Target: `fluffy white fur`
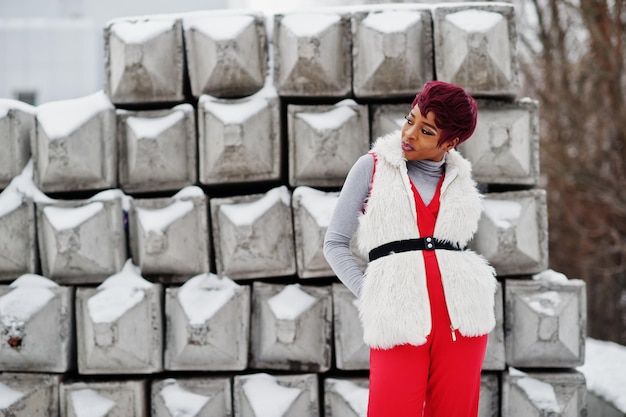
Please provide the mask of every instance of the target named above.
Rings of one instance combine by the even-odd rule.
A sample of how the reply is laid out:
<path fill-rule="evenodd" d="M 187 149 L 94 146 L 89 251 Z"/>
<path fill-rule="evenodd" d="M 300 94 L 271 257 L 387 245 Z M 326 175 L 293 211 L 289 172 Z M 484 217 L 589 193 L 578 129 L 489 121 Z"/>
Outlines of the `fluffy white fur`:
<path fill-rule="evenodd" d="M 365 343 L 374 348 L 389 348 L 401 344 L 423 345 L 432 328 L 425 270 L 422 253 L 417 250 L 379 258 L 368 265 L 360 299 L 360 315 L 363 325 Z M 391 241 L 420 237 L 416 221 L 415 204 L 401 146 L 401 137 L 399 131 L 378 139 L 373 148 L 377 161 L 370 197 L 365 212 L 360 218 L 356 237 L 359 250 L 366 255 L 371 249 Z M 494 297 L 496 286 L 494 271 L 482 257 L 471 251 L 456 251 L 438 250 L 437 254 L 447 303 L 452 323 L 464 336 L 475 336 L 488 333 L 495 326 Z M 476 231 L 481 212 L 481 198 L 471 177 L 471 165 L 453 149 L 446 157 L 446 176 L 442 185 L 440 208 L 435 228 L 434 237 L 465 246 Z"/>

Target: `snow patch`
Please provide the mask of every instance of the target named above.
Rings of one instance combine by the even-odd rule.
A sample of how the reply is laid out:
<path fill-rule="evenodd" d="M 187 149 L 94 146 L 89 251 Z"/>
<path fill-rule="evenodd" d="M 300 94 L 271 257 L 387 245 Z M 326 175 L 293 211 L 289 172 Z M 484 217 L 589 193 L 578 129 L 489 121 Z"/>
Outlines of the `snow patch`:
<path fill-rule="evenodd" d="M 547 291 L 541 293 L 535 294 L 529 297 L 524 297 L 527 301 L 529 306 L 534 310 L 539 313 L 549 316 L 556 316 L 556 309 L 561 302 L 561 298 L 558 292 L 554 291 Z"/>
<path fill-rule="evenodd" d="M 111 32 L 116 34 L 123 41 L 130 44 L 141 44 L 155 37 L 172 29 L 176 22 L 172 20 L 144 20 L 142 21 L 116 21 L 111 27 Z"/>
<path fill-rule="evenodd" d="M 194 207 L 193 201 L 176 201 L 171 204 L 161 209 L 152 209 L 136 208 L 137 217 L 144 231 L 152 231 L 161 234 L 175 221 L 183 217 L 192 211 Z"/>
<path fill-rule="evenodd" d="M 19 208 L 22 204 L 24 200 L 23 194 L 19 193 L 15 187 L 9 187 L 0 193 L 0 217 L 6 216 L 14 211 Z"/>
<path fill-rule="evenodd" d="M 487 32 L 497 24 L 504 20 L 504 16 L 498 13 L 481 10 L 470 9 L 468 10 L 452 13 L 446 16 L 445 19 L 456 26 L 464 29 L 470 32 Z"/>
<path fill-rule="evenodd" d="M 317 224 L 321 227 L 328 227 L 335 207 L 338 199 L 337 195 L 320 191 L 306 186 L 298 186 L 293 193 L 293 197 L 299 196 L 301 203 L 314 218 Z"/>
<path fill-rule="evenodd" d="M 114 408 L 116 404 L 115 402 L 102 396 L 97 392 L 91 389 L 82 389 L 71 392 L 72 403 L 72 407 L 76 416 L 77 417 L 104 417 L 108 414 L 110 410 Z"/>
<path fill-rule="evenodd" d="M 363 25 L 371 28 L 381 33 L 392 33 L 405 32 L 413 25 L 421 20 L 421 16 L 418 12 L 398 11 L 387 11 L 389 12 L 371 13 L 363 20 Z"/>
<path fill-rule="evenodd" d="M 357 115 L 356 111 L 347 106 L 339 106 L 329 111 L 322 113 L 309 113 L 305 112 L 299 113 L 296 116 L 304 121 L 319 131 L 323 132 L 326 131 L 333 131 L 338 129 L 342 126 L 349 120 Z"/>
<path fill-rule="evenodd" d="M 296 37 L 312 37 L 320 34 L 340 21 L 340 16 L 335 14 L 318 14 L 312 13 L 310 14 L 294 14 L 288 15 L 283 18 L 281 23 L 293 33 Z"/>
<path fill-rule="evenodd" d="M 626 385 L 626 347 L 613 342 L 587 338 L 586 343 L 585 364 L 576 369 L 584 374 L 588 390 L 612 404 L 621 412 L 626 414 L 626 392 L 624 388 Z"/>
<path fill-rule="evenodd" d="M 60 231 L 74 228 L 82 224 L 103 210 L 104 206 L 102 202 L 95 202 L 77 208 L 59 207 L 49 206 L 43 208 L 43 212 L 46 217 L 52 226 L 56 231 Z"/>
<path fill-rule="evenodd" d="M 515 372 L 510 372 L 510 375 L 520 376 L 514 382 L 527 396 L 532 403 L 538 408 L 543 411 L 557 413 L 561 412 L 561 408 L 558 403 L 555 391 L 553 386 L 547 383 L 531 377 L 528 375 L 514 368 L 510 368 L 510 370 L 515 370 Z"/>
<path fill-rule="evenodd" d="M 225 124 L 230 125 L 241 125 L 252 116 L 264 110 L 268 105 L 267 100 L 262 97 L 254 97 L 238 102 L 226 102 L 218 101 L 209 97 L 205 97 L 201 104 L 204 109 L 214 115 Z"/>
<path fill-rule="evenodd" d="M 269 210 L 273 206 L 278 202 L 283 202 L 281 203 L 289 207 L 291 196 L 286 186 L 280 186 L 269 191 L 262 197 L 256 201 L 248 203 L 221 204 L 220 211 L 226 215 L 236 226 L 246 226 L 254 224 L 255 221 Z"/>
<path fill-rule="evenodd" d="M 333 388 L 339 395 L 343 397 L 346 401 L 359 417 L 366 417 L 367 412 L 369 389 L 361 387 L 350 381 L 334 379 L 332 379 L 333 383 Z"/>
<path fill-rule="evenodd" d="M 203 325 L 234 297 L 239 286 L 238 284 L 226 277 L 220 278 L 216 275 L 211 273 L 204 273 L 191 278 L 178 290 L 178 299 L 191 325 Z"/>
<path fill-rule="evenodd" d="M 513 221 L 520 218 L 522 210 L 522 206 L 519 202 L 501 200 L 485 199 L 483 202 L 483 206 L 485 213 L 494 223 L 498 227 L 502 229 L 507 229 L 513 226 Z"/>
<path fill-rule="evenodd" d="M 198 394 L 189 391 L 183 388 L 173 379 L 169 379 L 164 381 L 167 385 L 161 389 L 160 394 L 164 401 L 165 405 L 171 416 L 180 417 L 195 417 L 209 401 L 211 397 Z"/>
<path fill-rule="evenodd" d="M 0 382 L 0 410 L 7 409 L 14 403 L 21 399 L 24 395 L 24 394 Z"/>
<path fill-rule="evenodd" d="M 301 394 L 302 390 L 297 388 L 290 388 L 279 385 L 273 377 L 267 374 L 255 374 L 247 376 L 247 380 L 243 386 L 243 390 L 254 413 L 254 417 L 283 417 L 297 397 Z"/>
<path fill-rule="evenodd" d="M 549 283 L 562 285 L 563 284 L 567 284 L 569 281 L 566 275 L 562 273 L 557 272 L 551 269 L 548 269 L 532 276 L 533 280 Z"/>
<path fill-rule="evenodd" d="M 165 116 L 148 118 L 146 117 L 128 117 L 126 122 L 130 129 L 138 136 L 144 138 L 157 138 L 166 130 L 170 128 L 183 119 L 185 115 L 182 111 L 177 111 Z"/>
<path fill-rule="evenodd" d="M 196 29 L 216 41 L 236 39 L 247 27 L 254 23 L 254 17 L 247 15 L 222 16 L 224 15 L 209 18 L 187 19 L 184 20 L 185 29 Z"/>
<path fill-rule="evenodd" d="M 44 307 L 51 300 L 55 297 L 55 292 L 45 287 L 31 286 L 33 287 L 19 286 L 14 289 L 0 298 L 0 317 L 2 317 L 2 323 L 7 327 L 13 327 L 12 323 L 17 322 L 26 322 Z"/>
<path fill-rule="evenodd" d="M 291 284 L 293 285 L 288 285 L 280 292 L 268 300 L 268 303 L 275 317 L 281 320 L 294 320 L 313 305 L 317 300 L 302 290 L 300 284 Z"/>

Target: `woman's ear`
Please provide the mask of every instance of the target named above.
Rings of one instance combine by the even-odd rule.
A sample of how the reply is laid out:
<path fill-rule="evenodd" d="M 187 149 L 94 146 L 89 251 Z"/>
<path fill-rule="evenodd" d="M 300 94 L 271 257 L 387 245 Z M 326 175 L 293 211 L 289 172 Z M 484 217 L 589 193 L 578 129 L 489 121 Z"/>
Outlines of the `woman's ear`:
<path fill-rule="evenodd" d="M 459 138 L 457 136 L 455 139 L 446 143 L 445 150 L 448 151 L 449 151 L 457 146 L 459 142 Z"/>

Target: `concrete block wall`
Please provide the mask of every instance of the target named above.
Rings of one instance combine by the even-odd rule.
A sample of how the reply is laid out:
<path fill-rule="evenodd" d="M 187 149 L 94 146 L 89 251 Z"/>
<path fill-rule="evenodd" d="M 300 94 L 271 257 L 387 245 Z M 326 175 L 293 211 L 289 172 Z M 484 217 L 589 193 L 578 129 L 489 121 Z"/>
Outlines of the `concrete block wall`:
<path fill-rule="evenodd" d="M 105 26 L 105 92 L 32 108 L 10 100 L 0 101 L 0 142 L 13 153 L 0 166 L 0 293 L 0 414 L 19 416 L 85 416 L 90 410 L 110 416 L 264 416 L 272 410 L 282 416 L 365 416 L 369 351 L 362 341 L 355 297 L 335 279 L 320 250 L 323 237 L 346 172 L 376 137 L 401 127 L 415 93 L 431 78 L 460 83 L 479 99 L 479 122 L 473 138 L 458 148 L 473 164 L 475 179 L 485 195 L 483 217 L 472 246 L 495 266 L 500 284 L 496 297 L 497 324 L 490 338 L 482 374 L 480 416 L 586 416 L 584 377 L 572 369 L 584 362 L 586 307 L 584 283 L 548 270 L 546 192 L 538 187 L 538 102 L 519 97 L 514 6 L 496 1 L 431 5 L 403 4 L 329 8 L 267 16 L 257 12 L 225 11 L 119 18 Z"/>

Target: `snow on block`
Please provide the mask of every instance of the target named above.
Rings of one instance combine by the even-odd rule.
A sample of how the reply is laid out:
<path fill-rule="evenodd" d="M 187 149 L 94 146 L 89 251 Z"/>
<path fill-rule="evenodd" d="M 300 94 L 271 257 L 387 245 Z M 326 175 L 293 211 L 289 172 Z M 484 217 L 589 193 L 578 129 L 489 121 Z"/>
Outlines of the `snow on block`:
<path fill-rule="evenodd" d="M 566 280 L 560 283 L 546 278 L 546 272 L 536 276 L 535 280 L 507 280 L 505 286 L 505 328 L 509 329 L 505 337 L 507 364 L 514 366 L 539 368 L 572 367 L 582 365 L 584 361 L 586 329 L 586 293 L 584 280 Z"/>
<path fill-rule="evenodd" d="M 351 46 L 352 41 L 350 15 L 348 11 L 340 11 L 329 8 L 309 13 L 297 12 L 274 15 L 273 43 L 274 47 L 274 83 L 280 96 L 329 97 L 345 97 L 350 94 L 352 81 Z"/>
<path fill-rule="evenodd" d="M 496 326 L 490 333 L 488 337 L 488 341 L 482 368 L 484 370 L 504 370 L 506 366 L 505 359 L 504 319 L 503 292 L 501 283 L 498 281 L 495 297 L 495 308 Z"/>
<path fill-rule="evenodd" d="M 258 13 L 213 11 L 190 13 L 183 17 L 183 25 L 186 55 L 192 95 L 196 98 L 204 94 L 220 97 L 240 97 L 254 94 L 263 87 L 268 72 L 268 49 L 264 15 Z"/>
<path fill-rule="evenodd" d="M 311 372 L 325 372 L 330 368 L 331 356 L 332 304 L 330 287 L 305 287 L 298 284 L 287 285 L 269 284 L 255 281 L 252 290 L 252 306 L 250 367 L 258 369 L 270 369 Z"/>
<path fill-rule="evenodd" d="M 232 279 L 245 279 L 293 275 L 296 271 L 291 204 L 291 194 L 284 185 L 270 190 L 264 194 L 260 194 L 210 199 L 212 220 L 213 238 L 218 276 L 227 276 Z"/>
<path fill-rule="evenodd" d="M 105 57 L 105 91 L 114 104 L 130 104 L 176 102 L 181 102 L 185 99 L 183 83 L 184 77 L 184 56 L 182 20 L 171 15 L 141 17 L 116 19 L 108 22 L 104 29 Z"/>
<path fill-rule="evenodd" d="M 352 16 L 352 27 L 353 39 L 352 54 L 353 76 L 353 91 L 356 98 L 383 98 L 415 95 L 425 82 L 433 79 L 432 21 L 430 7 L 412 4 L 411 7 L 384 7 L 354 12 Z"/>
<path fill-rule="evenodd" d="M 35 218 L 35 205 L 32 199 L 17 190 L 13 183 L 0 193 L 0 280 L 10 280 L 26 273 L 35 273 L 37 266 L 37 248 Z"/>
<path fill-rule="evenodd" d="M 163 334 L 162 315 L 162 288 L 160 284 L 153 284 L 143 278 L 138 268 L 129 260 L 120 272 L 110 277 L 96 288 L 79 287 L 76 291 L 76 314 L 78 369 L 80 374 L 148 374 L 162 371 Z"/>
<path fill-rule="evenodd" d="M 574 417 L 587 415 L 587 393 L 584 376 L 580 373 L 575 371 L 553 372 L 522 372 L 511 366 L 508 371 L 504 373 L 502 393 L 502 416 L 513 417 L 553 416 Z"/>
<path fill-rule="evenodd" d="M 370 146 L 368 112 L 367 105 L 359 105 L 352 100 L 347 99 L 333 105 L 288 105 L 287 109 L 289 169 L 289 182 L 291 186 L 305 185 L 313 187 L 337 187 L 342 185 L 348 172 L 356 160 L 362 155 L 368 152 Z"/>
<path fill-rule="evenodd" d="M 233 393 L 235 417 L 267 417 L 271 416 L 292 417 L 320 417 L 318 385 L 318 374 L 279 375 L 275 376 L 264 373 L 256 373 L 258 374 L 240 375 L 234 377 Z"/>
<path fill-rule="evenodd" d="M 199 180 L 203 184 L 245 183 L 280 179 L 280 121 L 278 97 L 273 87 L 267 87 L 252 96 L 238 99 L 220 99 L 206 95 L 201 96 L 198 103 Z"/>
<path fill-rule="evenodd" d="M 326 378 L 324 381 L 324 417 L 364 417 L 367 413 L 369 389 L 369 382 L 367 378 Z"/>
<path fill-rule="evenodd" d="M 411 109 L 411 103 L 407 102 L 406 104 L 370 104 L 372 115 L 371 127 L 372 131 L 372 141 L 391 132 L 399 130 L 402 128 L 406 120 L 405 118 L 409 113 Z M 415 90 L 413 94 L 417 94 L 419 90 Z"/>
<path fill-rule="evenodd" d="M 532 190 L 485 194 L 483 201 L 483 211 L 476 235 L 471 245 L 476 251 L 484 256 L 495 269 L 498 276 L 533 274 L 547 269 L 548 263 L 548 227 L 546 193 L 544 189 L 530 189 Z"/>
<path fill-rule="evenodd" d="M 133 260 L 140 268 L 144 275 L 153 276 L 166 283 L 182 282 L 190 277 L 209 270 L 210 262 L 210 247 L 208 217 L 208 200 L 201 188 L 189 185 L 170 198 L 155 198 L 131 199 L 129 215 L 129 228 L 130 248 Z"/>
<path fill-rule="evenodd" d="M 36 121 L 32 135 L 34 170 L 34 182 L 44 192 L 61 192 L 91 190 L 98 190 L 117 187 L 117 157 L 115 111 L 114 106 L 106 95 L 101 91 L 91 95 L 74 99 L 50 102 L 37 107 Z"/>
<path fill-rule="evenodd" d="M 10 417 L 59 416 L 59 387 L 62 376 L 56 375 L 29 373 L 14 373 L 6 372 L 0 374 L 0 415 Z"/>
<path fill-rule="evenodd" d="M 537 184 L 539 173 L 539 129 L 538 102 L 530 99 L 525 99 L 514 102 L 508 102 L 489 100 L 478 100 L 479 115 L 476 130 L 470 139 L 459 146 L 459 150 L 472 164 L 472 173 L 475 180 L 480 183 L 489 184 L 505 184 L 528 185 L 533 186 Z"/>
<path fill-rule="evenodd" d="M 166 370 L 193 370 L 212 371 L 243 370 L 247 367 L 250 324 L 250 286 L 240 286 L 227 277 L 219 278 L 216 274 L 205 273 L 191 278 L 182 286 L 178 288 L 171 287 L 166 289 L 165 305 L 166 327 L 166 336 L 164 366 Z"/>
<path fill-rule="evenodd" d="M 125 381 L 90 382 L 62 382 L 59 388 L 60 417 L 114 417 L 145 416 L 149 415 L 146 399 L 147 391 L 146 380 L 127 380 Z"/>
<path fill-rule="evenodd" d="M 225 377 L 216 377 L 214 378 L 172 378 L 155 380 L 151 382 L 152 408 L 152 417 L 177 417 L 181 416 L 208 417 L 220 416 L 227 417 L 232 417 L 232 397 L 231 378 Z"/>
<path fill-rule="evenodd" d="M 460 85 L 474 96 L 513 97 L 518 94 L 520 85 L 516 47 L 517 37 L 515 22 L 515 10 L 513 5 L 501 2 L 467 2 L 469 3 L 441 4 L 432 7 L 436 79 Z"/>
<path fill-rule="evenodd" d="M 117 136 L 119 152 L 119 186 L 126 192 L 172 191 L 194 184 L 197 179 L 196 161 L 197 157 L 196 144 L 195 111 L 191 104 L 182 104 L 166 110 L 137 111 L 117 110 Z"/>
<path fill-rule="evenodd" d="M 73 324 L 74 310 L 74 287 L 62 287 L 43 276 L 32 274 L 24 274 L 9 285 L 0 287 L 0 370 L 5 371 L 62 373 L 76 368 L 74 351 L 75 337 Z"/>
<path fill-rule="evenodd" d="M 61 284 L 74 284 L 97 283 L 120 270 L 127 259 L 123 202 L 126 198 L 120 190 L 109 190 L 99 193 L 87 200 L 55 200 L 36 202 L 36 211 L 38 243 L 43 275 Z"/>
<path fill-rule="evenodd" d="M 358 301 L 356 297 L 343 284 L 333 283 L 331 288 L 333 300 L 334 343 L 336 367 L 341 370 L 365 370 L 369 369 L 369 349 L 363 340 L 363 329 L 359 318 Z"/>
<path fill-rule="evenodd" d="M 27 163 L 31 156 L 31 132 L 35 122 L 35 107 L 17 100 L 7 99 L 0 99 L 0 148 L 2 151 L 0 154 L 0 189 L 5 188 L 15 176 L 19 175 Z"/>

